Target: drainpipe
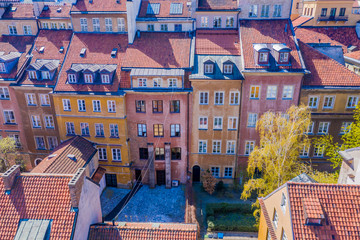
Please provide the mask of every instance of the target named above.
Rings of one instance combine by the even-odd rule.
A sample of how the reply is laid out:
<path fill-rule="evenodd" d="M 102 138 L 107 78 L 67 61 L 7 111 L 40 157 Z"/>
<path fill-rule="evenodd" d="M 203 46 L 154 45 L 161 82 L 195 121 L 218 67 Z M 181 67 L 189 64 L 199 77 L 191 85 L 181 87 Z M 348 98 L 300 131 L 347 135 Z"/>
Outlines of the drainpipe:
<path fill-rule="evenodd" d="M 78 214 L 78 209 L 74 209 L 75 213 L 74 221 L 71 235 L 70 240 L 73 240 L 74 239 L 74 235 L 75 233 L 77 220 Z"/>
<path fill-rule="evenodd" d="M 240 99 L 239 109 L 238 120 L 239 118 L 238 125 L 237 138 L 237 142 L 235 152 L 235 178 L 238 172 L 238 166 L 239 168 L 238 160 L 238 156 L 240 156 L 239 152 L 238 154 L 239 149 L 240 139 L 240 122 L 241 116 L 242 96 L 243 92 L 242 91 L 243 85 L 243 81 L 245 81 L 246 80 L 242 80 L 240 90 Z"/>
<path fill-rule="evenodd" d="M 189 100 L 190 92 L 188 92 L 187 99 L 187 106 L 188 104 L 187 111 L 187 132 L 186 130 L 187 134 L 187 175 L 188 177 L 189 169 L 189 154 L 190 150 L 189 135 L 189 130 L 190 132 L 189 125 L 190 117 L 189 115 L 190 111 L 189 107 L 190 108 Z"/>

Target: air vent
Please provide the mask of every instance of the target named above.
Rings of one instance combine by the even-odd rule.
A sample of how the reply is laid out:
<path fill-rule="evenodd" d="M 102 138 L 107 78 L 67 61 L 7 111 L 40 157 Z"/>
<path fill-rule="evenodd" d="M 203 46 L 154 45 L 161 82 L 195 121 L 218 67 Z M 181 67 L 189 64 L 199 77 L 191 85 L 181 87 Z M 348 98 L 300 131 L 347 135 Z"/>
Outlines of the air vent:
<path fill-rule="evenodd" d="M 64 52 L 64 47 L 62 47 L 64 46 L 60 47 L 59 52 L 62 53 Z"/>
<path fill-rule="evenodd" d="M 114 48 L 111 53 L 111 57 L 114 58 L 116 57 L 117 53 L 117 48 Z"/>
<path fill-rule="evenodd" d="M 68 154 L 67 157 L 72 160 L 75 161 L 76 161 L 76 159 L 75 155 L 71 154 Z"/>
<path fill-rule="evenodd" d="M 62 10 L 62 8 L 58 8 L 57 11 L 59 14 Z"/>
<path fill-rule="evenodd" d="M 50 159 L 57 156 L 57 154 L 52 154 L 48 156 L 48 159 Z"/>
<path fill-rule="evenodd" d="M 43 9 L 45 11 L 49 10 L 49 6 L 47 5 L 45 5 Z"/>
<path fill-rule="evenodd" d="M 40 53 L 44 53 L 45 46 L 44 48 L 44 46 L 40 48 L 39 51 Z"/>
<path fill-rule="evenodd" d="M 116 0 L 116 3 L 119 4 L 120 4 L 120 0 Z"/>
<path fill-rule="evenodd" d="M 86 48 L 82 48 L 80 52 L 80 56 L 82 57 L 85 57 L 86 52 Z"/>
<path fill-rule="evenodd" d="M 11 7 L 10 11 L 13 12 L 15 12 L 17 9 L 17 7 Z"/>

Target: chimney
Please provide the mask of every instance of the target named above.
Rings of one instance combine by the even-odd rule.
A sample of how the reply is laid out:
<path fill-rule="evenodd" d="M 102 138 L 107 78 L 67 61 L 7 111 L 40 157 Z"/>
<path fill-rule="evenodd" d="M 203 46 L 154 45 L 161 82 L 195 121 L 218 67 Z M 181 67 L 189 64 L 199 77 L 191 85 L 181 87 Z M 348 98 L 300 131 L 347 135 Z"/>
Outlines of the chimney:
<path fill-rule="evenodd" d="M 71 204 L 72 208 L 78 208 L 79 206 L 80 199 L 82 188 L 84 182 L 85 174 L 85 168 L 79 168 L 78 170 L 70 181 L 68 185 L 69 187 L 71 200 Z"/>
<path fill-rule="evenodd" d="M 10 192 L 12 188 L 15 181 L 16 177 L 20 175 L 20 165 L 13 165 L 12 167 L 5 172 L 2 176 L 3 181 L 4 185 L 5 191 L 6 194 L 10 194 Z"/>

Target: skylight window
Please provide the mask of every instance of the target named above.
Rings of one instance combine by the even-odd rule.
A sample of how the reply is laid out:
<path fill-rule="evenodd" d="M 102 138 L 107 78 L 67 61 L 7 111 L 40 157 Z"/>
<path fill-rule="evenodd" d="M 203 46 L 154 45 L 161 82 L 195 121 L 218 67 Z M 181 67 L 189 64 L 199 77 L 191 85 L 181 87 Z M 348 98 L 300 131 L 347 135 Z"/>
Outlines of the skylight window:
<path fill-rule="evenodd" d="M 173 15 L 177 15 L 177 14 L 181 15 L 183 11 L 183 3 L 171 3 L 170 8 L 170 14 Z"/>
<path fill-rule="evenodd" d="M 155 15 L 159 14 L 160 8 L 160 3 L 152 3 L 148 4 L 147 9 L 147 13 L 145 13 L 151 15 Z"/>
<path fill-rule="evenodd" d="M 33 239 L 44 240 L 48 240 L 50 237 L 51 220 L 41 220 L 21 219 L 14 240 Z"/>

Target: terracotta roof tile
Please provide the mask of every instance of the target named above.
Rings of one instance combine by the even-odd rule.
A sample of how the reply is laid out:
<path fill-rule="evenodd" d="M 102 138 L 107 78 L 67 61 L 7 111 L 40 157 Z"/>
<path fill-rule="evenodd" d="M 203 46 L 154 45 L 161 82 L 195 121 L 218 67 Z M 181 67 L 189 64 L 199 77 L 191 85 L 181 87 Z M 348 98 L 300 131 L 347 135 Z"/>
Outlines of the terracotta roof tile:
<path fill-rule="evenodd" d="M 170 17 L 172 18 L 177 17 L 183 17 L 181 18 L 187 17 L 191 17 L 191 14 L 190 9 L 187 5 L 188 0 L 145 0 L 147 1 L 142 1 L 138 17 L 141 18 L 146 18 L 157 17 L 155 18 Z M 151 14 L 147 14 L 147 10 L 148 6 L 151 3 L 159 3 L 160 5 L 160 9 L 159 14 L 155 14 L 155 15 Z M 181 3 L 182 5 L 182 14 L 170 14 L 170 7 L 172 3 Z"/>
<path fill-rule="evenodd" d="M 45 173 L 68 174 L 75 174 L 79 168 L 84 167 L 97 151 L 93 143 L 80 136 L 76 136 L 72 138 L 65 141 L 61 144 L 48 156 L 42 160 L 40 164 L 35 167 L 31 172 L 34 173 Z M 76 162 L 68 157 L 69 154 L 74 155 L 76 159 Z"/>
<path fill-rule="evenodd" d="M 235 10 L 239 9 L 237 2 L 238 1 L 230 0 L 199 0 L 198 9 L 201 10 L 228 10 L 232 9 Z"/>
<path fill-rule="evenodd" d="M 43 10 L 39 16 L 39 18 L 69 18 L 70 20 L 70 12 L 72 5 L 68 4 L 63 4 L 65 5 L 47 5 L 48 9 L 47 10 Z M 60 9 L 60 11 L 57 10 Z"/>
<path fill-rule="evenodd" d="M 302 25 L 303 24 L 311 20 L 312 19 L 314 18 L 312 17 L 305 16 L 301 16 L 292 21 L 293 27 L 295 28 Z"/>
<path fill-rule="evenodd" d="M 132 45 L 130 45 L 126 51 L 126 55 L 123 67 L 136 68 L 134 67 L 153 68 L 189 68 L 190 51 L 191 39 L 185 35 L 187 33 L 148 33 L 142 32 L 141 37 L 136 39 Z"/>
<path fill-rule="evenodd" d="M 344 54 L 345 58 L 346 57 L 352 58 L 356 60 L 360 60 L 360 50 L 359 50 L 357 51 L 356 51 Z"/>
<path fill-rule="evenodd" d="M 125 226 L 117 225 L 116 226 L 100 224 L 96 225 L 91 225 L 89 233 L 89 240 L 105 240 L 109 239 L 116 240 L 146 240 L 150 239 L 155 240 L 197 240 L 197 228 L 195 224 L 166 223 L 137 223 L 133 222 L 131 223 L 126 223 Z"/>
<path fill-rule="evenodd" d="M 198 30 L 196 34 L 196 54 L 223 55 L 240 55 L 240 48 L 239 35 L 238 31 L 234 30 Z"/>
<path fill-rule="evenodd" d="M 35 19 L 34 11 L 34 7 L 33 4 L 25 3 L 14 3 L 7 7 L 2 17 L 2 19 L 7 19 L 26 18 L 31 18 Z M 13 8 L 17 8 L 16 9 L 15 11 L 10 10 Z"/>
<path fill-rule="evenodd" d="M 106 172 L 106 169 L 101 167 L 98 167 L 98 168 L 95 172 L 91 179 L 95 182 L 97 183 L 101 183 L 100 182 L 102 178 Z"/>
<path fill-rule="evenodd" d="M 70 239 L 74 222 L 75 212 L 70 211 L 71 207 L 70 196 L 68 184 L 71 179 L 71 176 L 67 177 L 63 176 L 33 176 L 28 175 L 24 176 L 18 176 L 15 181 L 15 183 L 9 195 L 5 194 L 4 184 L 2 179 L 0 179 L 0 234 L 2 240 L 13 240 L 16 234 L 20 219 L 51 219 L 52 221 L 50 235 L 50 239 L 62 240 L 66 240 Z"/>
<path fill-rule="evenodd" d="M 308 45 L 300 41 L 299 42 L 299 46 L 301 50 L 306 68 L 312 73 L 305 75 L 303 85 L 327 86 L 360 86 L 360 76 L 351 71 L 336 61 Z"/>
<path fill-rule="evenodd" d="M 259 198 L 259 202 L 261 209 L 262 212 L 264 216 L 267 226 L 271 236 L 271 240 L 277 240 L 276 234 L 274 229 L 273 226 L 272 222 L 266 207 L 262 198 Z"/>
<path fill-rule="evenodd" d="M 244 62 L 245 68 L 259 69 L 263 69 L 268 68 L 264 66 L 260 66 L 255 63 L 255 58 L 253 44 L 271 44 L 280 43 L 284 44 L 291 49 L 290 55 L 290 59 L 291 67 L 285 66 L 281 66 L 278 68 L 285 69 L 302 69 L 299 55 L 296 46 L 292 32 L 289 20 L 269 20 L 265 21 L 259 20 L 240 20 L 240 34 L 242 45 L 242 54 L 244 57 Z"/>
<path fill-rule="evenodd" d="M 105 0 L 107 1 L 101 0 L 92 0 L 90 4 L 90 0 L 78 0 L 76 4 L 72 6 L 71 12 L 81 11 L 82 12 L 91 12 L 96 11 L 94 12 L 100 11 L 113 12 L 118 11 L 125 12 L 126 10 L 126 0 L 120 0 L 120 4 L 119 2 L 118 4 L 116 0 Z"/>
<path fill-rule="evenodd" d="M 291 213 L 294 239 L 309 240 L 350 239 L 359 239 L 360 205 L 360 186 L 354 185 L 327 184 L 307 183 L 290 183 L 287 184 Z M 317 199 L 325 215 L 325 219 L 321 226 L 305 225 L 305 216 L 303 204 L 304 199 Z"/>
<path fill-rule="evenodd" d="M 118 92 L 121 72 L 121 66 L 128 43 L 128 39 L 126 34 L 98 34 L 76 33 L 73 37 L 69 47 L 68 54 L 65 61 L 56 86 L 54 91 L 62 91 L 107 92 Z M 115 75 L 112 84 L 67 84 L 67 70 L 71 68 L 72 64 L 77 64 L 116 64 L 117 66 Z M 116 58 L 111 57 L 111 53 L 114 48 L 118 48 Z M 84 57 L 79 56 L 82 48 L 86 48 L 86 53 Z"/>

